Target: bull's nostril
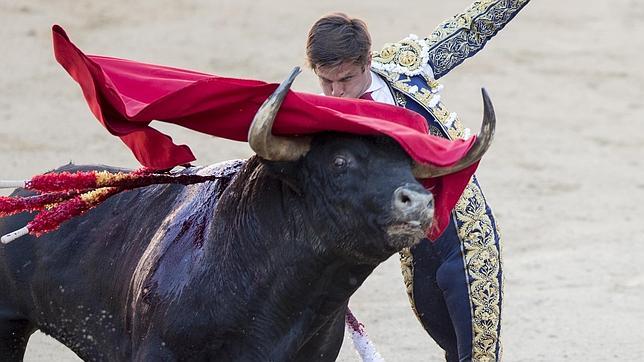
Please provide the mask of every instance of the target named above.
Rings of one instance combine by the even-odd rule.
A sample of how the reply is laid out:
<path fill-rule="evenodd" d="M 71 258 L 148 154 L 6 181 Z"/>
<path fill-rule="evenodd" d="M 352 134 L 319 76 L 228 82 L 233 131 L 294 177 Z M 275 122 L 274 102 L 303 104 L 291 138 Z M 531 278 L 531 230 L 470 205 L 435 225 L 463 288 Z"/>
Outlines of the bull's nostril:
<path fill-rule="evenodd" d="M 418 212 L 425 208 L 430 207 L 432 196 L 424 190 L 417 191 L 404 186 L 402 186 L 395 190 L 394 194 L 393 205 L 397 210 L 405 213 Z"/>

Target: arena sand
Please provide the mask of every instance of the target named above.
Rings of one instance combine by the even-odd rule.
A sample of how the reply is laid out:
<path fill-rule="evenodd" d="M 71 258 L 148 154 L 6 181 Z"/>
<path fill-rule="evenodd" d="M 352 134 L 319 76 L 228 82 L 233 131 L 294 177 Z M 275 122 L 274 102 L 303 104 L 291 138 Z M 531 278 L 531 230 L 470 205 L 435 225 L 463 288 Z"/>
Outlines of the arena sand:
<path fill-rule="evenodd" d="M 506 361 L 578 361 L 635 360 L 644 355 L 644 198 L 644 69 L 640 64 L 644 56 L 644 2 L 632 0 L 616 0 L 609 2 L 535 0 L 477 55 L 443 78 L 445 102 L 475 131 L 483 114 L 479 88 L 486 85 L 497 109 L 498 127 L 495 143 L 480 165 L 478 176 L 501 224 L 505 245 L 505 299 L 502 334 Z M 77 86 L 52 57 L 49 27 L 56 22 L 65 28 L 74 42 L 85 51 L 231 76 L 279 82 L 294 65 L 304 65 L 304 45 L 308 28 L 319 16 L 332 11 L 343 11 L 368 21 L 376 48 L 411 34 L 428 34 L 438 23 L 470 5 L 468 0 L 398 2 L 375 0 L 369 2 L 323 1 L 142 1 L 0 1 L 0 179 L 25 178 L 68 162 L 137 167 L 136 161 L 118 139 L 108 135 L 90 113 Z M 390 361 L 440 361 L 443 355 L 422 329 L 409 308 L 396 255 L 376 270 L 350 302 L 384 357 Z M 202 164 L 251 155 L 248 145 L 203 136 L 174 127 L 162 126 L 177 142 L 190 144 Z M 72 352 L 43 334 L 35 334 L 29 344 L 26 361 L 73 361 L 78 359 Z M 309 70 L 296 81 L 295 90 L 318 92 L 316 80 Z M 339 361 L 358 361 L 349 344 L 344 344 Z"/>

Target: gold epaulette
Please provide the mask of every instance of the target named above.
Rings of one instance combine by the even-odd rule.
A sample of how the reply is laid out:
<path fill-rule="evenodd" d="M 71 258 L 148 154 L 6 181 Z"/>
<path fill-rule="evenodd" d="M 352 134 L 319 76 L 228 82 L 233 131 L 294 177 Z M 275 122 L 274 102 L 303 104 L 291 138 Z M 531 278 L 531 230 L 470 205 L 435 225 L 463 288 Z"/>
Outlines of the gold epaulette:
<path fill-rule="evenodd" d="M 379 51 L 372 52 L 372 67 L 378 70 L 411 76 L 421 74 L 425 65 L 427 64 L 429 57 L 429 49 L 428 44 L 425 39 L 420 38 L 416 35 L 410 34 L 410 36 L 395 43 L 388 43 Z"/>

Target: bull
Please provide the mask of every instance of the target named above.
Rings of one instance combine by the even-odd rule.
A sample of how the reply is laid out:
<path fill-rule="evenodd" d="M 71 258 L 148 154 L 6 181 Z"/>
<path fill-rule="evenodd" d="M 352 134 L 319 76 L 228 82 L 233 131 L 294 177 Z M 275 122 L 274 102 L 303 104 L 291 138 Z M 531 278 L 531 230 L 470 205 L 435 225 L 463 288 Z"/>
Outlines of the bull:
<path fill-rule="evenodd" d="M 326 133 L 308 137 L 279 137 L 271 134 L 273 120 L 297 72 L 293 72 L 258 110 L 249 132 L 249 143 L 256 154 L 246 162 L 229 162 L 217 167 L 189 168 L 181 172 L 221 176 L 216 181 L 189 186 L 155 185 L 118 194 L 83 216 L 64 223 L 59 230 L 36 239 L 30 236 L 0 247 L 0 361 L 22 360 L 29 337 L 37 328 L 63 343 L 84 360 L 145 361 L 200 360 L 235 361 L 334 361 L 341 347 L 348 300 L 376 266 L 395 253 L 422 240 L 433 219 L 433 197 L 415 178 L 455 172 L 479 160 L 489 145 L 495 122 L 491 104 L 485 92 L 483 130 L 465 158 L 454 166 L 439 168 L 415 164 L 399 145 L 388 138 Z M 30 221 L 33 216 L 23 213 L 0 220 L 0 233 L 5 234 Z M 117 169 L 68 165 L 57 170 Z M 17 195 L 28 195 L 25 190 L 17 190 Z"/>

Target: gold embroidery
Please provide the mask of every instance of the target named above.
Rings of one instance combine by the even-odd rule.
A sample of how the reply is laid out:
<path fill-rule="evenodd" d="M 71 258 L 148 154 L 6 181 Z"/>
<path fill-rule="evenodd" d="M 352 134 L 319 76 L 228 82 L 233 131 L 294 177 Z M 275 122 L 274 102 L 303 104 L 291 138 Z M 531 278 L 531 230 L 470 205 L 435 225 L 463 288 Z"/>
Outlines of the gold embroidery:
<path fill-rule="evenodd" d="M 464 12 L 456 15 L 452 18 L 445 21 L 436 28 L 427 39 L 431 46 L 441 41 L 445 40 L 452 35 L 458 30 L 463 29 L 470 29 L 471 27 L 472 19 L 477 16 L 485 13 L 492 4 L 499 2 L 498 0 L 479 0 L 472 3 Z"/>
<path fill-rule="evenodd" d="M 471 181 L 466 188 L 455 208 L 455 213 L 458 224 L 458 234 L 464 250 L 464 263 L 470 279 L 470 297 L 472 304 L 472 326 L 473 330 L 472 353 L 473 361 L 497 361 L 497 346 L 500 346 L 499 338 L 501 287 L 499 280 L 501 268 L 499 250 L 495 243 L 495 234 L 491 219 L 486 212 L 486 202 L 478 185 Z"/>
<path fill-rule="evenodd" d="M 391 43 L 385 44 L 381 50 L 372 52 L 372 67 L 386 71 L 409 75 L 414 75 L 422 73 L 422 69 L 428 60 L 428 48 L 425 39 L 419 39 L 415 36 L 411 36 L 396 43 Z"/>
<path fill-rule="evenodd" d="M 411 78 L 407 77 L 401 78 L 396 74 L 396 79 L 391 82 L 392 87 L 413 99 L 426 109 L 443 127 L 449 139 L 455 139 L 463 137 L 464 128 L 458 116 L 454 115 L 454 120 L 451 120 L 452 115 L 441 101 L 437 101 L 436 97 L 440 97 L 436 90 L 440 85 L 436 80 L 430 82 L 430 88 L 420 88 L 410 85 Z M 390 80 L 392 73 L 377 72 Z M 396 98 L 397 103 L 400 105 L 398 98 Z"/>
<path fill-rule="evenodd" d="M 392 85 L 393 87 L 402 91 L 408 95 L 427 108 L 433 108 L 432 105 L 436 106 L 435 103 L 439 103 L 440 95 L 431 91 L 431 89 L 423 88 L 419 88 L 418 86 L 409 84 L 411 79 L 408 77 L 394 81 Z"/>
<path fill-rule="evenodd" d="M 385 44 L 381 50 L 372 52 L 373 67 L 380 70 L 410 75 L 424 74 L 423 69 L 426 64 L 431 65 L 435 78 L 442 76 L 454 67 L 477 52 L 527 4 L 530 0 L 477 0 L 463 12 L 442 23 L 426 38 L 422 39 L 413 35 L 398 42 Z"/>
<path fill-rule="evenodd" d="M 407 68 L 414 69 L 418 68 L 420 65 L 420 59 L 414 51 L 406 50 L 402 52 L 400 52 L 398 63 L 399 61 L 399 64 Z"/>
<path fill-rule="evenodd" d="M 463 138 L 464 127 L 461 122 L 457 115 L 450 112 L 446 107 L 444 103 L 440 102 L 432 109 L 435 117 L 441 125 L 443 125 L 450 139 L 454 139 Z"/>
<path fill-rule="evenodd" d="M 434 72 L 435 78 L 439 78 L 482 48 L 488 40 L 492 38 L 500 30 L 527 4 L 530 0 L 477 0 L 462 13 L 440 24 L 426 40 L 429 47 L 429 62 Z"/>
<path fill-rule="evenodd" d="M 476 361 L 495 361 L 500 358 L 502 351 L 500 340 L 500 303 L 503 296 L 501 274 L 501 242 L 497 247 L 491 218 L 487 215 L 485 200 L 479 187 L 471 181 L 456 205 L 454 212 L 457 220 L 458 234 L 462 242 L 465 268 L 470 279 L 469 289 L 472 309 L 472 359 Z M 477 52 L 527 4 L 530 0 L 477 0 L 465 12 L 441 24 L 425 41 L 425 45 L 429 47 L 428 62 L 433 68 L 434 78 L 440 77 Z M 373 69 L 386 78 L 394 88 L 415 101 L 434 117 L 450 139 L 463 137 L 463 125 L 456 115 L 449 112 L 443 103 L 435 101 L 431 93 L 438 93 L 438 83 L 422 72 L 417 72 L 427 81 L 429 89 L 419 89 L 409 84 L 410 79 L 400 79 L 400 74 L 411 75 L 408 71 L 400 71 L 402 67 L 396 57 L 402 53 L 400 46 L 390 46 L 384 53 L 374 53 L 374 59 L 380 56 L 383 62 L 391 66 Z M 415 313 L 418 317 L 413 300 L 413 267 L 411 253 L 405 258 L 401 252 L 401 264 L 406 287 Z M 407 55 L 406 63 L 412 63 L 413 56 Z M 497 230 L 496 236 L 501 238 Z"/>
<path fill-rule="evenodd" d="M 439 121 L 442 125 L 446 126 L 450 116 L 450 112 L 448 110 L 442 102 L 439 102 L 432 110 L 435 117 L 437 121 Z"/>
<path fill-rule="evenodd" d="M 387 43 L 379 53 L 373 53 L 373 56 L 377 57 L 378 61 L 382 62 L 383 63 L 388 63 L 394 60 L 394 58 L 401 46 L 397 43 Z"/>
<path fill-rule="evenodd" d="M 500 301 L 502 297 L 502 285 L 499 281 L 500 267 L 500 251 L 495 244 L 495 237 L 491 219 L 486 213 L 486 204 L 480 188 L 475 183 L 470 182 L 457 204 L 454 211 L 457 219 L 458 235 L 462 242 L 465 266 L 471 282 L 469 288 L 472 305 L 472 331 L 473 335 L 472 348 L 473 361 L 497 361 L 501 350 L 500 335 Z M 432 115 L 447 133 L 450 139 L 460 138 L 463 134 L 463 125 L 455 114 L 450 113 L 442 102 L 438 102 L 431 108 L 432 97 L 437 95 L 430 90 L 424 89 L 412 91 L 409 77 L 400 78 L 396 73 L 378 71 L 378 73 L 391 80 L 392 87 L 399 92 L 394 93 L 398 105 L 403 94 L 415 100 Z M 401 266 L 407 290 L 415 315 L 419 318 L 413 298 L 413 259 L 411 253 L 407 250 L 401 253 Z M 430 127 L 430 131 L 433 135 L 435 131 Z M 438 86 L 437 81 L 433 86 Z"/>
<path fill-rule="evenodd" d="M 404 95 L 400 92 L 394 90 L 392 93 L 394 94 L 395 102 L 398 106 L 405 108 L 407 101 Z"/>
<path fill-rule="evenodd" d="M 422 321 L 417 311 L 413 294 L 413 279 L 414 275 L 413 266 L 413 256 L 409 248 L 406 248 L 399 252 L 401 268 L 403 279 L 406 289 L 407 294 L 414 314 L 422 324 Z"/>
<path fill-rule="evenodd" d="M 452 124 L 448 129 L 448 135 L 449 133 L 451 139 L 454 139 L 463 138 L 464 130 L 464 128 L 461 122 L 457 117 Z"/>

